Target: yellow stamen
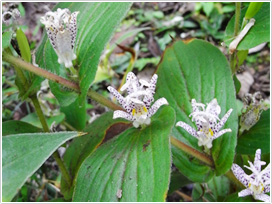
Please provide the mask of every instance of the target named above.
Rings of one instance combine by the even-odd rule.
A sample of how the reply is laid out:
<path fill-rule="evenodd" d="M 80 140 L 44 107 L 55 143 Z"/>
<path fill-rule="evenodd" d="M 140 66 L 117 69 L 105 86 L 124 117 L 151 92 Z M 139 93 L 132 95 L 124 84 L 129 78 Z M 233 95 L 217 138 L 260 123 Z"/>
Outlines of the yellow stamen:
<path fill-rule="evenodd" d="M 210 134 L 212 137 L 214 133 L 213 132 L 210 127 L 209 130 Z"/>
<path fill-rule="evenodd" d="M 136 112 L 136 110 L 134 108 L 132 111 L 132 115 L 134 116 Z"/>
<path fill-rule="evenodd" d="M 249 183 L 248 185 L 250 188 L 251 184 L 251 183 Z"/>
<path fill-rule="evenodd" d="M 50 30 L 53 31 L 53 29 L 54 28 L 50 27 Z"/>
<path fill-rule="evenodd" d="M 143 105 L 143 110 L 146 112 L 148 112 L 146 107 L 144 106 Z"/>

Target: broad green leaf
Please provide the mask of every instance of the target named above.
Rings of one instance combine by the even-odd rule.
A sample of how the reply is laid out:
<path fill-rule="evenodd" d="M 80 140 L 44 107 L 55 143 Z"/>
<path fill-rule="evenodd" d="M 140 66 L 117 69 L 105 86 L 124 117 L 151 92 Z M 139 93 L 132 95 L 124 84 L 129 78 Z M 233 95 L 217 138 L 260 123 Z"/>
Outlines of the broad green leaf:
<path fill-rule="evenodd" d="M 39 128 L 42 128 L 42 126 L 38 117 L 36 113 L 34 112 L 35 113 L 31 113 L 26 116 L 25 117 L 21 119 L 21 121 L 26 122 L 30 124 Z M 60 123 L 64 120 L 65 116 L 62 112 L 61 114 L 52 116 L 50 118 L 46 118 L 47 123 L 49 127 L 55 122 L 55 125 Z"/>
<path fill-rule="evenodd" d="M 220 119 L 230 108 L 234 108 L 232 114 L 223 128 L 231 128 L 233 133 L 227 133 L 213 141 L 212 156 L 215 163 L 215 171 L 217 175 L 221 175 L 227 172 L 230 168 L 233 161 L 236 142 L 237 127 L 238 121 L 236 109 L 235 89 L 229 65 L 225 57 L 220 50 L 209 43 L 201 40 L 194 39 L 186 43 L 179 41 L 175 41 L 172 46 L 168 47 L 165 51 L 161 61 L 157 69 L 158 79 L 157 85 L 156 98 L 165 97 L 169 103 L 176 111 L 176 122 L 181 121 L 185 122 L 194 127 L 195 127 L 188 115 L 192 112 L 191 101 L 192 99 L 205 104 L 216 98 L 221 108 Z M 197 182 L 205 182 L 211 179 L 213 175 L 212 169 L 200 162 L 195 158 L 191 157 L 175 147 L 172 147 L 173 161 L 176 167 L 186 176 L 191 180 Z M 172 135 L 176 138 L 199 151 L 203 148 L 198 146 L 196 138 L 190 135 L 183 129 L 179 127 L 174 127 Z"/>
<path fill-rule="evenodd" d="M 128 122 L 120 119 L 114 120 L 113 117 L 113 112 L 107 112 L 102 115 L 82 131 L 88 133 L 88 134 L 78 138 L 75 138 L 66 151 L 63 158 L 65 163 L 68 168 L 73 179 L 74 179 L 80 166 L 85 159 L 87 157 L 101 144 L 105 137 L 107 132 L 112 125 L 118 125 L 110 131 L 114 132 L 123 130 L 123 128 L 127 127 Z M 63 194 L 66 199 L 71 199 L 74 186 L 74 184 L 70 190 L 64 179 L 62 179 L 61 184 L 61 190 Z"/>
<path fill-rule="evenodd" d="M 240 90 L 241 86 L 241 84 L 239 80 L 235 74 L 233 76 L 234 85 L 235 85 L 236 94 L 238 94 Z"/>
<path fill-rule="evenodd" d="M 80 135 L 80 133 L 76 132 L 60 132 L 58 133 L 33 133 L 21 134 L 9 135 L 2 138 L 2 177 L 2 191 L 2 199 L 5 203 L 5 201 L 11 201 L 11 200 L 29 177 L 36 171 L 55 150 L 62 144 L 70 139 Z"/>
<path fill-rule="evenodd" d="M 55 10 L 58 8 L 68 8 L 71 12 L 78 11 L 80 12 L 77 19 L 78 30 L 76 40 L 76 52 L 77 58 L 75 61 L 75 67 L 79 72 L 79 76 L 80 94 L 76 97 L 79 98 L 77 102 L 70 101 L 70 103 L 79 103 L 83 110 L 77 110 L 72 104 L 69 108 L 64 108 L 72 111 L 73 115 L 77 114 L 77 118 L 84 118 L 87 110 L 83 111 L 88 90 L 95 77 L 100 57 L 105 46 L 110 39 L 113 33 L 130 8 L 131 3 L 126 2 L 90 2 L 86 3 L 74 2 L 63 2 L 56 5 Z M 47 35 L 45 33 L 41 44 L 37 52 L 37 63 L 42 67 L 52 72 L 67 78 L 67 74 L 65 72 L 65 68 L 57 62 L 57 56 L 53 48 L 48 39 Z M 68 101 L 66 96 L 64 99 L 65 94 L 56 96 L 59 101 Z M 69 111 L 65 112 L 67 120 L 70 121 L 74 118 L 69 118 Z M 70 96 L 70 91 L 63 92 Z M 80 123 L 76 128 L 82 127 Z M 57 89 L 57 84 L 53 89 Z M 58 89 L 59 92 L 64 90 Z"/>
<path fill-rule="evenodd" d="M 237 149 L 237 153 L 242 154 L 256 155 L 255 154 L 256 150 L 260 148 L 262 150 L 262 154 L 270 153 L 270 108 L 262 113 L 260 119 L 249 131 L 245 131 L 242 135 L 238 137 Z"/>
<path fill-rule="evenodd" d="M 4 32 L 2 36 L 2 50 L 3 50 L 8 47 L 9 47 L 12 37 L 13 33 L 12 31 L 6 31 L 8 32 Z"/>
<path fill-rule="evenodd" d="M 65 113 L 66 117 L 66 121 L 71 125 L 78 130 L 80 130 L 84 129 L 85 126 L 87 121 L 86 120 L 86 103 L 82 104 L 79 102 L 79 98 L 75 98 L 77 99 L 71 104 L 70 105 L 61 107 L 61 112 Z"/>
<path fill-rule="evenodd" d="M 175 121 L 174 110 L 170 107 L 163 107 L 152 117 L 152 121 L 150 125 L 142 129 L 137 129 L 133 127 L 127 130 L 100 146 L 95 152 L 85 159 L 80 168 L 76 179 L 75 192 L 74 190 L 73 201 L 77 202 L 82 201 L 101 201 L 99 202 L 108 201 L 114 202 L 119 201 L 123 202 L 128 201 L 151 202 L 160 201 L 164 201 L 167 194 L 171 170 L 171 162 L 170 141 L 169 136 Z"/>
<path fill-rule="evenodd" d="M 21 121 L 11 120 L 13 121 L 7 121 L 2 123 L 2 136 L 4 136 L 12 134 L 29 133 L 43 132 L 41 131 L 43 130 L 39 128 L 28 123 Z"/>
<path fill-rule="evenodd" d="M 237 48 L 237 50 L 247 50 L 265 42 L 270 42 L 270 3 L 265 1 L 259 11 L 254 17 L 255 21 L 256 20 L 254 25 L 239 44 Z M 233 40 L 234 26 L 235 17 L 234 19 L 234 15 L 228 24 L 225 33 L 225 37 L 224 41 L 228 47 Z M 241 11 L 240 25 L 242 24 L 243 16 L 244 18 L 247 8 L 245 8 Z"/>
<path fill-rule="evenodd" d="M 22 58 L 27 62 L 30 62 L 31 60 L 31 54 L 29 44 L 25 34 L 24 33 L 19 27 L 16 32 L 16 37 L 18 44 L 21 54 Z"/>
<path fill-rule="evenodd" d="M 261 7 L 264 2 L 250 2 L 250 3 L 247 9 L 245 16 L 246 19 L 249 19 L 253 17 L 257 14 Z"/>

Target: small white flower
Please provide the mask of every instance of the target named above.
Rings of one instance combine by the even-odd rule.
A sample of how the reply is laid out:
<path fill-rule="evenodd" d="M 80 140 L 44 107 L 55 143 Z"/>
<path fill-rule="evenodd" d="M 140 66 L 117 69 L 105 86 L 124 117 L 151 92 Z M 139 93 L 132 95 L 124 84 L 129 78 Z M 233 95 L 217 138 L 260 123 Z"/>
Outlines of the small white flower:
<path fill-rule="evenodd" d="M 196 123 L 197 129 L 197 131 L 189 125 L 181 121 L 176 124 L 176 126 L 179 126 L 183 128 L 190 134 L 198 139 L 198 145 L 200 146 L 204 146 L 209 149 L 212 147 L 212 141 L 217 138 L 226 133 L 227 132 L 231 132 L 231 129 L 226 129 L 219 131 L 224 125 L 226 122 L 232 111 L 232 109 L 231 109 L 226 113 L 222 119 L 219 119 L 219 115 L 221 111 L 221 109 L 216 99 L 213 99 L 209 104 L 208 102 L 207 106 L 205 110 L 205 105 L 201 103 L 196 103 L 196 99 L 192 99 L 192 106 L 193 112 L 188 117 L 192 117 L 192 121 Z"/>
<path fill-rule="evenodd" d="M 114 112 L 113 118 L 124 118 L 128 120 L 133 122 L 134 127 L 138 128 L 142 124 L 149 125 L 151 121 L 149 117 L 153 116 L 162 105 L 168 105 L 167 99 L 163 98 L 158 99 L 151 107 L 151 104 L 154 100 L 155 89 L 158 76 L 155 73 L 149 82 L 142 80 L 138 80 L 134 73 L 129 72 L 126 79 L 126 83 L 121 87 L 121 92 L 126 90 L 128 95 L 124 97 L 116 90 L 113 87 L 109 86 L 108 89 L 127 112 L 119 110 L 115 111 Z"/>
<path fill-rule="evenodd" d="M 267 167 L 262 170 L 261 171 L 261 166 L 265 165 L 267 163 L 265 162 L 260 160 L 261 158 L 261 149 L 257 149 L 255 156 L 254 163 L 253 165 L 252 162 L 248 161 L 248 162 L 250 166 L 243 166 L 252 171 L 252 174 L 248 175 L 247 175 L 241 167 L 236 164 L 233 164 L 231 169 L 234 174 L 239 181 L 247 188 L 243 190 L 238 194 L 239 197 L 243 197 L 248 195 L 252 195 L 256 200 L 261 200 L 265 202 L 270 202 L 270 196 L 264 193 L 270 192 L 270 162 L 267 166 Z"/>
<path fill-rule="evenodd" d="M 52 45 L 58 56 L 58 63 L 66 65 L 64 66 L 68 68 L 73 67 L 72 60 L 76 59 L 76 55 L 74 53 L 74 49 L 77 32 L 77 16 L 79 12 L 75 12 L 71 13 L 68 9 L 62 9 L 58 8 L 57 11 L 53 12 L 50 11 L 46 13 L 44 17 L 41 17 L 41 21 L 45 26 L 47 33 L 47 34 Z"/>

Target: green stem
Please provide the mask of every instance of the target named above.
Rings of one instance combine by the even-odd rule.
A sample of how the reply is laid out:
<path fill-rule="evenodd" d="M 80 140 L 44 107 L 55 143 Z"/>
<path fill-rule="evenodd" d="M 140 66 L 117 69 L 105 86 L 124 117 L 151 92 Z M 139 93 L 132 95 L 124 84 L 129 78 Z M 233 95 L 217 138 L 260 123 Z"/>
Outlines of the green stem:
<path fill-rule="evenodd" d="M 80 91 L 79 90 L 79 86 L 76 84 L 59 76 L 40 68 L 33 65 L 20 59 L 20 58 L 15 57 L 7 53 L 3 52 L 3 60 L 13 65 L 26 70 L 35 74 L 41 76 L 58 83 L 63 85 L 74 90 Z"/>
<path fill-rule="evenodd" d="M 71 72 L 74 76 L 77 76 L 78 74 L 77 70 L 76 70 L 73 66 L 69 68 Z"/>
<path fill-rule="evenodd" d="M 32 95 L 30 99 L 31 99 L 34 106 L 37 114 L 39 118 L 42 125 L 44 131 L 46 132 L 50 132 L 50 130 L 46 121 L 46 119 L 42 111 L 40 104 L 36 95 Z"/>
<path fill-rule="evenodd" d="M 50 130 L 47 123 L 44 115 L 41 108 L 40 104 L 36 95 L 30 96 L 33 103 L 37 114 L 42 125 L 44 132 L 50 132 Z M 69 173 L 60 156 L 57 150 L 52 155 L 55 160 L 56 161 L 63 176 L 63 177 L 69 186 L 71 186 L 72 182 L 72 180 Z"/>
<path fill-rule="evenodd" d="M 33 73 L 37 75 L 41 76 L 58 83 L 64 86 L 72 89 L 76 91 L 76 92 L 80 92 L 80 88 L 79 85 L 66 79 L 52 73 L 40 68 L 33 65 L 13 56 L 7 53 L 3 52 L 3 60 L 13 65 Z M 96 101 L 101 104 L 113 110 L 122 110 L 122 108 L 106 98 L 105 97 L 90 89 L 87 94 L 88 96 Z"/>
<path fill-rule="evenodd" d="M 208 156 L 189 146 L 180 141 L 172 136 L 171 137 L 170 139 L 172 144 L 173 145 L 178 148 L 187 153 L 190 155 L 191 155 L 208 165 L 212 167 L 214 167 L 214 163 L 212 159 Z"/>
<path fill-rule="evenodd" d="M 241 6 L 241 2 L 236 2 L 235 17 L 234 34 L 233 34 L 235 39 L 236 35 L 237 37 L 240 27 L 240 22 Z M 230 59 L 230 64 L 233 75 L 234 74 L 236 70 L 235 61 L 237 65 L 236 59 L 237 55 L 237 51 L 235 51 L 231 54 Z"/>
<path fill-rule="evenodd" d="M 112 110 L 123 110 L 120 106 L 114 103 L 103 96 L 94 91 L 90 89 L 89 90 L 87 94 L 87 96 L 88 96 L 94 100 L 107 107 L 111 109 Z"/>

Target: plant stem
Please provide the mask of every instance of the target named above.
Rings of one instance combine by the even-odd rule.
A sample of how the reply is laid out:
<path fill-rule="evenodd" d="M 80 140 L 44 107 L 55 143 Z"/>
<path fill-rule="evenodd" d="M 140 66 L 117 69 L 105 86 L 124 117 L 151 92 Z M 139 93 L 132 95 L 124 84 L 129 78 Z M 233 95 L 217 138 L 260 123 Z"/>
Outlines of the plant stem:
<path fill-rule="evenodd" d="M 50 132 L 50 130 L 47 123 L 44 115 L 41 108 L 40 104 L 36 95 L 30 96 L 33 103 L 37 114 L 42 125 L 44 132 Z M 53 153 L 52 157 L 53 156 L 56 161 L 64 178 L 68 184 L 70 187 L 72 183 L 72 180 L 69 173 L 62 160 L 57 150 Z"/>
<path fill-rule="evenodd" d="M 40 76 L 44 77 L 50 80 L 58 83 L 64 86 L 72 89 L 76 91 L 76 92 L 80 92 L 80 88 L 79 85 L 66 79 L 52 73 L 40 68 L 33 65 L 13 56 L 7 53 L 3 52 L 3 60 L 13 65 L 33 73 Z M 87 94 L 88 96 L 96 101 L 101 104 L 113 110 L 123 110 L 122 108 L 106 98 L 105 97 L 90 89 Z"/>
<path fill-rule="evenodd" d="M 10 63 L 10 64 L 14 64 L 13 65 L 26 70 L 35 74 L 41 76 L 58 83 L 63 85 L 74 90 L 80 91 L 79 90 L 79 86 L 76 84 L 59 76 L 40 68 L 35 66 L 20 59 L 4 52 L 3 53 L 3 60 Z"/>
<path fill-rule="evenodd" d="M 42 111 L 40 104 L 36 95 L 34 95 L 29 98 L 31 99 L 34 106 L 37 114 L 42 125 L 44 132 L 50 132 L 50 130 L 46 121 L 46 119 Z"/>
<path fill-rule="evenodd" d="M 231 180 L 234 184 L 243 189 L 244 188 L 245 188 L 243 184 L 236 178 L 231 170 L 229 171 L 225 174 L 226 178 L 227 176 L 229 180 Z"/>
<path fill-rule="evenodd" d="M 214 167 L 214 164 L 212 159 L 208 156 L 189 146 L 180 141 L 172 136 L 170 138 L 171 143 L 176 147 L 189 154 L 190 155 L 191 155 L 208 165 L 212 167 Z"/>
<path fill-rule="evenodd" d="M 236 2 L 235 17 L 234 34 L 234 39 L 238 34 L 240 26 L 240 22 L 241 6 L 241 2 Z M 230 64 L 232 72 L 233 73 L 235 73 L 236 69 L 235 62 L 237 54 L 237 51 L 235 51 L 231 54 L 230 59 Z M 237 66 L 237 61 L 236 64 Z"/>
<path fill-rule="evenodd" d="M 184 199 L 184 201 L 191 202 L 193 201 L 191 197 L 186 194 L 182 192 L 177 190 L 177 191 L 174 192 L 176 193 Z"/>
<path fill-rule="evenodd" d="M 114 103 L 103 96 L 94 91 L 90 89 L 89 90 L 87 94 L 87 96 L 88 96 L 94 100 L 107 107 L 111 109 L 112 110 L 123 110 L 120 106 Z"/>

